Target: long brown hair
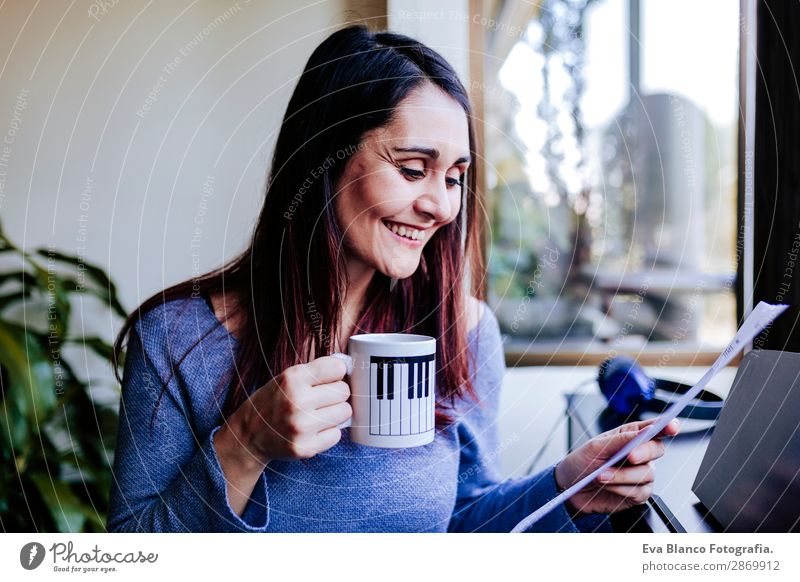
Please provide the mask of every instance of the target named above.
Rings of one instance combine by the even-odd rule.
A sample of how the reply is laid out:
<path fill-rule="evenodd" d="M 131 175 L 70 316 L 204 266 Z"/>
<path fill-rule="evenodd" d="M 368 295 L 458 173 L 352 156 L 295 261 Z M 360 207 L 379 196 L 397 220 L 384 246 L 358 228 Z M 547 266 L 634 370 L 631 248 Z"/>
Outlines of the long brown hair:
<path fill-rule="evenodd" d="M 222 415 L 228 418 L 252 392 L 289 367 L 332 353 L 332 341 L 341 325 L 341 308 L 348 282 L 341 250 L 343 233 L 332 211 L 337 182 L 348 159 L 357 150 L 366 131 L 388 124 L 396 107 L 413 89 L 429 81 L 460 103 L 467 115 L 471 159 L 477 160 L 472 113 L 468 95 L 451 66 L 437 52 L 406 36 L 385 32 L 372 32 L 360 25 L 338 30 L 319 45 L 308 60 L 289 103 L 276 144 L 262 208 L 249 246 L 240 255 L 210 273 L 176 284 L 148 298 L 126 320 L 114 345 L 114 371 L 121 382 L 117 365 L 124 341 L 137 319 L 153 307 L 174 299 L 221 293 L 235 297 L 237 318 L 235 372 L 220 382 L 218 397 L 227 389 Z M 464 181 L 461 207 L 457 218 L 437 231 L 423 249 L 420 266 L 413 275 L 390 286 L 390 278 L 377 270 L 366 292 L 364 306 L 356 324 L 357 332 L 399 332 L 425 334 L 437 338 L 437 395 L 436 426 L 441 428 L 454 420 L 445 410 L 453 406 L 456 398 L 475 394 L 469 373 L 466 314 L 467 292 L 482 300 L 484 264 L 477 221 L 478 196 L 475 171 L 471 167 Z M 470 291 L 465 287 L 465 266 L 470 265 Z M 179 365 L 200 339 L 175 363 Z"/>

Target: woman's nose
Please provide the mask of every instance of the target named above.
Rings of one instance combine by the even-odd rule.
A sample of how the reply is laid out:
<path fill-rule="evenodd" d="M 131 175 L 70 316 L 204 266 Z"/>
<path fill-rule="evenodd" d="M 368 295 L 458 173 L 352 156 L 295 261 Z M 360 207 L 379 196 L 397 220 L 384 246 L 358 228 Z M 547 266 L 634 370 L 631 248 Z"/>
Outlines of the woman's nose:
<path fill-rule="evenodd" d="M 450 216 L 452 210 L 445 175 L 440 175 L 436 180 L 432 180 L 429 189 L 421 196 L 417 200 L 417 207 L 419 211 L 431 215 L 438 222 L 446 221 Z"/>

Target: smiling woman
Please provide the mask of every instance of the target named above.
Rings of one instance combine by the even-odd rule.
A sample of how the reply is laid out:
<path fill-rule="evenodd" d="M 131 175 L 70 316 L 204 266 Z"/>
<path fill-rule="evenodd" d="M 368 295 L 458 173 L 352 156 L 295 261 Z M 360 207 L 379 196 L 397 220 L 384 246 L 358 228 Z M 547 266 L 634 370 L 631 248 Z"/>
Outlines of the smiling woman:
<path fill-rule="evenodd" d="M 508 531 L 525 515 L 552 498 L 586 466 L 587 449 L 560 466 L 558 481 L 555 466 L 528 478 L 501 482 L 497 468 L 497 407 L 505 366 L 498 322 L 482 300 L 483 259 L 477 236 L 476 179 L 468 164 L 477 157 L 468 95 L 451 66 L 436 52 L 407 36 L 352 27 L 334 33 L 312 53 L 289 103 L 277 142 L 264 202 L 250 246 L 229 264 L 200 278 L 176 285 L 148 299 L 128 318 L 115 346 L 118 354 L 129 335 L 108 526 L 116 531 Z M 330 354 L 343 350 L 352 333 L 399 332 L 436 337 L 436 434 L 433 442 L 422 446 L 377 451 L 351 441 L 347 430 L 338 427 L 351 416 L 345 363 Z M 590 498 L 580 508 L 563 506 L 535 526 L 544 530 L 579 531 L 606 523 Z M 653 481 L 646 467 L 635 474 L 620 470 L 612 485 Z M 642 490 L 632 484 L 625 496 L 638 499 Z M 472 293 L 465 285 L 466 268 L 472 268 Z M 617 501 L 609 492 L 602 507 Z M 655 454 L 643 454 L 640 463 L 647 463 Z"/>

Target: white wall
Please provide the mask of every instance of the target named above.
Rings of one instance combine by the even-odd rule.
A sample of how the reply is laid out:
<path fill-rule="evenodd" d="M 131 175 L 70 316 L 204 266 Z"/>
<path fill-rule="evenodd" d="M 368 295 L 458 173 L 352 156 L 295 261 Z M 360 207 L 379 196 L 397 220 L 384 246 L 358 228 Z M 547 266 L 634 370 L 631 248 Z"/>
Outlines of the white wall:
<path fill-rule="evenodd" d="M 440 0 L 433 2 L 422 0 L 387 0 L 388 25 L 392 31 L 407 35 L 424 43 L 440 53 L 454 68 L 465 87 L 469 87 L 469 31 L 471 19 L 475 16 L 470 14 L 469 0 Z"/>
<path fill-rule="evenodd" d="M 340 24 L 366 16 L 377 26 L 386 26 L 384 0 L 170 1 L 149 2 L 84 0 L 78 2 L 9 0 L 0 7 L 0 220 L 10 237 L 25 248 L 52 245 L 107 268 L 120 287 L 122 303 L 129 310 L 155 291 L 218 265 L 245 246 L 259 208 L 274 138 L 296 79 L 314 47 Z M 194 236 L 195 220 L 202 222 L 200 236 Z"/>

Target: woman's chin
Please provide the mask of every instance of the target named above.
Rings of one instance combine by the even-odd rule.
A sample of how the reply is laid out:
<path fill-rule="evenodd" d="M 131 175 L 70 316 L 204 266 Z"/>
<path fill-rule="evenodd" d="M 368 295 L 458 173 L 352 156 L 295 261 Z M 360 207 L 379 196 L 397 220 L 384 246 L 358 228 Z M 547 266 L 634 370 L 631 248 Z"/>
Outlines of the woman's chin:
<path fill-rule="evenodd" d="M 382 271 L 387 277 L 395 279 L 405 279 L 412 276 L 416 271 L 419 266 L 419 260 L 414 261 L 405 261 L 400 265 L 398 260 L 387 269 L 382 269 Z"/>

